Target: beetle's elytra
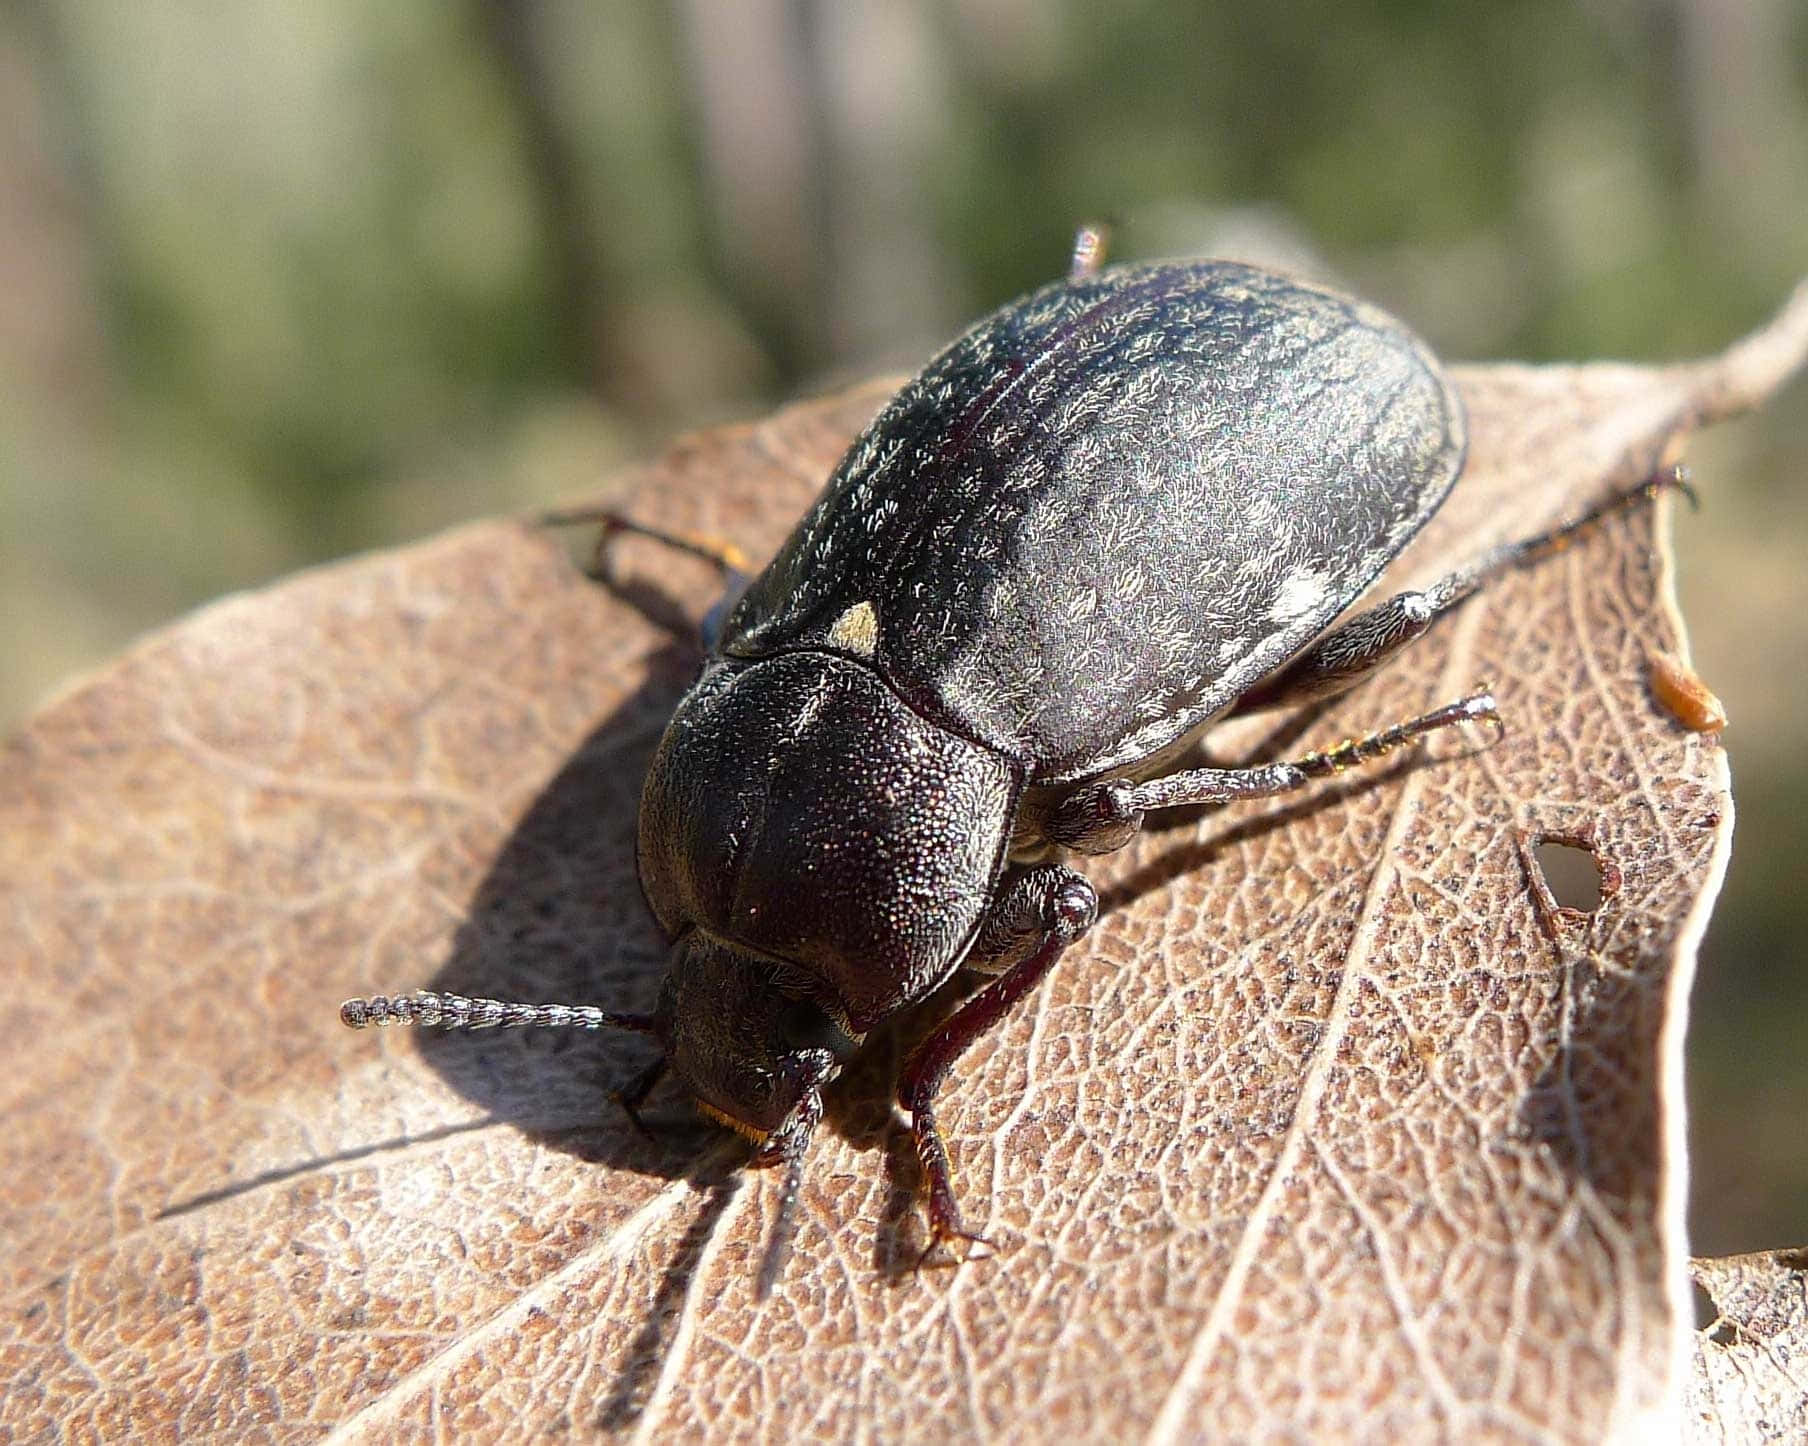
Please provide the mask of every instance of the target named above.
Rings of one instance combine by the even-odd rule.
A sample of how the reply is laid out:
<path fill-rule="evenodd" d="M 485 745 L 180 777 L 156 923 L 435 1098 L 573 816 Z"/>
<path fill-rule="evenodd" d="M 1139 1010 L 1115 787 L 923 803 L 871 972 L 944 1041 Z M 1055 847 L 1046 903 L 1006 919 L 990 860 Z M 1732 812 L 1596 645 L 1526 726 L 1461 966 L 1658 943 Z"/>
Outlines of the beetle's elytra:
<path fill-rule="evenodd" d="M 1175 769 L 1203 726 L 1233 711 L 1327 695 L 1349 686 L 1425 631 L 1493 572 L 1536 554 L 1587 521 L 1488 553 L 1426 590 L 1394 596 L 1331 628 L 1442 502 L 1465 457 L 1463 407 L 1435 358 L 1403 325 L 1357 300 L 1245 265 L 1199 262 L 1083 272 L 999 310 L 949 347 L 899 393 L 857 441 L 775 559 L 735 599 L 656 751 L 638 821 L 640 881 L 672 948 L 656 1011 L 646 1016 L 425 994 L 348 1002 L 347 1023 L 609 1025 L 653 1034 L 668 1066 L 706 1112 L 758 1141 L 755 1162 L 797 1164 L 822 1112 L 822 1090 L 875 1027 L 965 966 L 997 977 L 926 1040 L 899 1083 L 928 1179 L 932 1243 L 965 1237 L 932 1107 L 935 1088 L 957 1055 L 1031 987 L 1096 918 L 1097 894 L 1062 857 L 1120 848 L 1151 809 L 1276 794 L 1450 724 L 1499 718 L 1484 691 L 1325 754 L 1248 769 Z M 651 1089 L 656 1070 L 629 1092 L 630 1108 Z"/>

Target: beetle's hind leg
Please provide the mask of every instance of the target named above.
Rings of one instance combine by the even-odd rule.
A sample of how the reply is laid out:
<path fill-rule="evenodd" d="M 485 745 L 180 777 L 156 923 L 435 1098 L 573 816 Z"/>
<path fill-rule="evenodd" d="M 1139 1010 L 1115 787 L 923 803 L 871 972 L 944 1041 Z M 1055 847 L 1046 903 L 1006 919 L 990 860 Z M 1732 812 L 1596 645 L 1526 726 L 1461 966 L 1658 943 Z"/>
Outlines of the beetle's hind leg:
<path fill-rule="evenodd" d="M 1233 711 L 1240 714 L 1283 705 L 1294 705 L 1330 697 L 1354 686 L 1429 631 L 1442 618 L 1497 574 L 1541 560 L 1567 545 L 1580 532 L 1671 485 L 1689 490 L 1681 468 L 1669 468 L 1629 489 L 1616 493 L 1581 515 L 1538 535 L 1494 547 L 1422 590 L 1402 592 L 1354 616 L 1325 635 L 1286 666 L 1242 695 Z"/>
<path fill-rule="evenodd" d="M 1049 864 L 1022 870 L 1009 879 L 989 911 L 969 964 L 1000 976 L 961 1007 L 919 1046 L 906 1065 L 897 1088 L 900 1102 L 911 1112 L 916 1149 L 927 1181 L 930 1241 L 923 1258 L 943 1244 L 958 1241 L 985 1247 L 991 1243 L 964 1227 L 953 1189 L 947 1151 L 934 1121 L 933 1098 L 950 1067 L 975 1040 L 999 1020 L 1045 975 L 1066 948 L 1089 929 L 1097 916 L 1098 896 L 1086 878 L 1061 865 Z"/>

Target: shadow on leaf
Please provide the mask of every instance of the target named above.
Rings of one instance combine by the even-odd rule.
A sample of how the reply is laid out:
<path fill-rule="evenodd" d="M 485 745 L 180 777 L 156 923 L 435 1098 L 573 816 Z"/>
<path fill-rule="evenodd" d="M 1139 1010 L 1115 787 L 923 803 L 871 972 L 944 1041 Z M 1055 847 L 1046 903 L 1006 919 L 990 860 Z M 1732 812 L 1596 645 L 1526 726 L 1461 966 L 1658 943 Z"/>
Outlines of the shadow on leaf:
<path fill-rule="evenodd" d="M 433 990 L 529 1002 L 584 1003 L 628 1012 L 653 1008 L 667 947 L 637 885 L 634 831 L 640 787 L 661 732 L 694 667 L 694 653 L 673 646 L 648 661 L 649 680 L 589 735 L 534 802 L 508 838 L 471 900 L 448 957 L 429 983 Z M 669 1084 L 658 1087 L 644 1112 L 650 1130 L 637 1131 L 615 1097 L 652 1061 L 657 1046 L 631 1033 L 543 1030 L 423 1031 L 420 1052 L 451 1086 L 494 1119 L 516 1125 L 543 1145 L 599 1165 L 667 1178 L 683 1175 L 718 1134 L 683 1109 Z"/>

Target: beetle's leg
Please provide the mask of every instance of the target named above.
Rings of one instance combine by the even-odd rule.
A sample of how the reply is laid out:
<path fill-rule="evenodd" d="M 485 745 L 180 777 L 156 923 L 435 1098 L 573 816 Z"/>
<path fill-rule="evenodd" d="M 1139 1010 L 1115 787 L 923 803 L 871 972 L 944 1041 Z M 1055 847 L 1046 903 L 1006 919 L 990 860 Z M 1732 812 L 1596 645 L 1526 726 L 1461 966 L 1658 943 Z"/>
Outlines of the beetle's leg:
<path fill-rule="evenodd" d="M 1097 896 L 1088 880 L 1062 865 L 1044 865 L 1022 871 L 1002 892 L 981 930 L 980 945 L 990 942 L 996 950 L 994 961 L 1014 953 L 1019 956 L 995 981 L 961 1007 L 917 1048 L 902 1073 L 898 1091 L 900 1102 L 911 1112 L 916 1149 L 928 1183 L 930 1242 L 924 1258 L 939 1245 L 956 1239 L 983 1246 L 990 1243 L 964 1227 L 952 1187 L 947 1151 L 935 1124 L 932 1099 L 951 1066 L 972 1042 L 998 1021 L 1046 974 L 1065 948 L 1089 929 L 1097 914 Z"/>
<path fill-rule="evenodd" d="M 1429 733 L 1467 722 L 1501 723 L 1493 695 L 1480 691 L 1454 703 L 1377 732 L 1295 760 L 1249 768 L 1188 770 L 1141 782 L 1107 780 L 1074 788 L 1056 807 L 1043 831 L 1050 841 L 1079 852 L 1102 853 L 1121 847 L 1139 830 L 1147 810 L 1266 797 L 1292 791 L 1312 781 L 1383 756 Z"/>
<path fill-rule="evenodd" d="M 1494 547 L 1421 590 L 1400 593 L 1352 617 L 1321 638 L 1288 665 L 1241 696 L 1233 712 L 1244 713 L 1279 705 L 1293 705 L 1335 695 L 1349 689 L 1431 629 L 1434 624 L 1497 574 L 1538 561 L 1570 543 L 1578 533 L 1671 485 L 1689 489 L 1683 469 L 1673 467 L 1610 497 L 1579 516 L 1535 536 Z"/>
<path fill-rule="evenodd" d="M 634 520 L 618 510 L 608 506 L 582 506 L 543 512 L 536 520 L 545 527 L 597 524 L 602 530 L 596 548 L 592 574 L 605 581 L 606 553 L 615 537 L 624 533 L 647 538 L 715 565 L 725 578 L 750 572 L 750 564 L 744 553 L 734 543 L 713 536 L 662 530 Z"/>
<path fill-rule="evenodd" d="M 752 564 L 736 544 L 714 536 L 665 531 L 634 520 L 612 508 L 597 506 L 548 511 L 537 518 L 541 526 L 600 524 L 601 530 L 585 575 L 616 592 L 625 591 L 615 571 L 613 541 L 623 533 L 644 537 L 713 564 L 722 578 L 723 594 L 705 615 L 698 629 L 704 649 L 713 651 L 729 612 L 752 580 Z"/>
<path fill-rule="evenodd" d="M 1013 871 L 1006 876 L 981 925 L 975 944 L 963 962 L 964 967 L 990 975 L 1004 975 L 1028 957 L 1050 931 L 1065 932 L 1070 940 L 1085 932 L 1096 917 L 1097 897 L 1090 883 L 1079 874 L 1058 865 L 1042 865 Z"/>
<path fill-rule="evenodd" d="M 634 1129 L 645 1138 L 651 1139 L 652 1135 L 639 1114 L 640 1108 L 667 1070 L 668 1059 L 662 1054 L 651 1063 L 625 1087 L 611 1091 L 611 1098 L 624 1112 Z"/>
<path fill-rule="evenodd" d="M 1104 265 L 1109 247 L 1110 229 L 1104 222 L 1084 224 L 1077 229 L 1071 252 L 1068 279 L 1073 282 L 1093 277 Z"/>

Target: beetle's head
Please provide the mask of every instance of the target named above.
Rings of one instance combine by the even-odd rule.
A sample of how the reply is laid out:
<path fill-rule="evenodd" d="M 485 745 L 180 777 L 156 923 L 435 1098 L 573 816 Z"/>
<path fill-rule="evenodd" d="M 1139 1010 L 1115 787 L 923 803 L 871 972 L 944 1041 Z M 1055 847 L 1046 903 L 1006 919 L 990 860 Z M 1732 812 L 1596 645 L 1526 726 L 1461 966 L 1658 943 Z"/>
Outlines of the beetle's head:
<path fill-rule="evenodd" d="M 657 1027 L 673 1071 L 706 1113 L 760 1143 L 768 1159 L 788 1158 L 800 1150 L 821 1114 L 820 1092 L 858 1048 L 861 1040 L 809 995 L 807 979 L 785 966 L 692 928 L 673 950 L 657 1014 Z"/>

